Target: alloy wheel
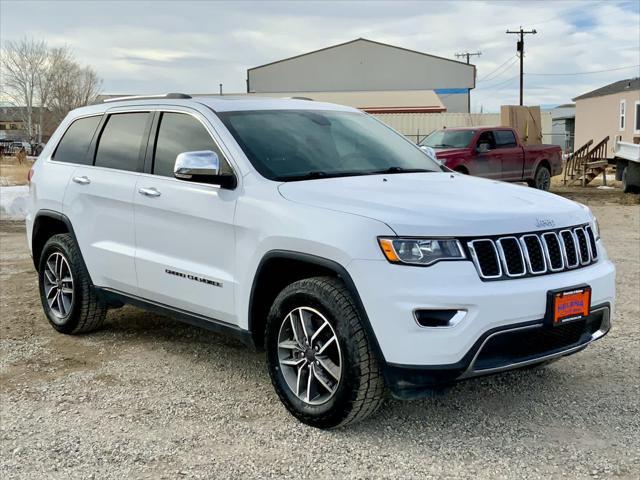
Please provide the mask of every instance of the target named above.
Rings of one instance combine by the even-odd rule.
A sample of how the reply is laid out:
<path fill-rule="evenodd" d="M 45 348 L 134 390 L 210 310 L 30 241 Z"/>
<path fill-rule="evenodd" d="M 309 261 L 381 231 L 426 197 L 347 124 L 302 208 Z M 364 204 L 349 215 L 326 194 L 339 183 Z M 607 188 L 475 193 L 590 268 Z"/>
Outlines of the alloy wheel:
<path fill-rule="evenodd" d="M 68 262 L 62 253 L 58 252 L 53 252 L 47 259 L 45 263 L 44 278 L 44 290 L 46 299 L 49 307 L 56 318 L 61 320 L 67 317 L 71 311 L 73 305 L 74 293 L 73 277 Z"/>
<path fill-rule="evenodd" d="M 334 395 L 338 388 L 342 372 L 342 355 L 338 339 L 333 327 L 323 314 L 310 307 L 298 307 L 290 312 L 285 318 L 280 328 L 278 339 L 278 356 L 280 369 L 289 388 L 299 399 L 308 404 L 319 405 L 326 403 Z"/>

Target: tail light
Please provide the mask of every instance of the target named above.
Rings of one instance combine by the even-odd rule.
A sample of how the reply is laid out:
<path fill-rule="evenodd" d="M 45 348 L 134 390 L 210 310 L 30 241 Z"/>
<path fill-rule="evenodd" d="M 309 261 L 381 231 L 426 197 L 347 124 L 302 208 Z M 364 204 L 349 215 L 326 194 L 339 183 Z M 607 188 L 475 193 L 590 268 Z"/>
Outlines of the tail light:
<path fill-rule="evenodd" d="M 28 173 L 27 179 L 28 183 L 30 183 L 33 177 L 34 173 L 34 167 L 31 167 Z"/>

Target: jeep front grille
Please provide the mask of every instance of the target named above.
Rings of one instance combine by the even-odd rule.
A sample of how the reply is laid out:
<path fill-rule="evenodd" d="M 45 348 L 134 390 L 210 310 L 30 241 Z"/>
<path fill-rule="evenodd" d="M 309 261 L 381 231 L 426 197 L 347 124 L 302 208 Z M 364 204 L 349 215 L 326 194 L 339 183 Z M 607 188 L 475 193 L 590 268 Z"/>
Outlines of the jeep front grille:
<path fill-rule="evenodd" d="M 485 238 L 470 239 L 466 241 L 467 248 L 480 276 L 484 280 L 500 280 L 554 273 L 578 268 L 592 264 L 597 260 L 597 252 L 596 241 L 590 225 L 584 225 L 560 230 Z"/>

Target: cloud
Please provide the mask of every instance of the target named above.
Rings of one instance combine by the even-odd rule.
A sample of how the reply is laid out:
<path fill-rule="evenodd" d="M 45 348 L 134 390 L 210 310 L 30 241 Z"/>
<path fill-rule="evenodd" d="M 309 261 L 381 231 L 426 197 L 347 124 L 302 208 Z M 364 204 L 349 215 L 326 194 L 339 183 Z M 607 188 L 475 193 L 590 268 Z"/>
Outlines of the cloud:
<path fill-rule="evenodd" d="M 482 51 L 482 56 L 475 59 L 479 79 L 490 76 L 472 92 L 472 108 L 496 111 L 500 104 L 518 102 L 518 64 L 515 60 L 515 36 L 505 34 L 506 29 L 536 28 L 539 34 L 526 37 L 525 78 L 525 101 L 530 104 L 561 104 L 580 94 L 619 79 L 639 75 L 638 68 L 590 75 L 542 76 L 534 73 L 569 73 L 640 64 L 639 2 L 567 1 L 521 3 L 516 1 L 484 2 L 267 2 L 127 2 L 125 15 L 119 2 L 13 2 L 4 0 L 0 4 L 2 41 L 27 35 L 44 38 L 54 45 L 69 44 L 82 62 L 92 64 L 104 79 L 104 90 L 111 93 L 137 93 L 167 91 L 217 92 L 219 83 L 223 83 L 225 92 L 241 92 L 246 90 L 246 72 L 248 68 L 356 38 L 363 37 L 450 58 L 460 51 Z M 488 76 L 505 62 L 505 67 Z"/>

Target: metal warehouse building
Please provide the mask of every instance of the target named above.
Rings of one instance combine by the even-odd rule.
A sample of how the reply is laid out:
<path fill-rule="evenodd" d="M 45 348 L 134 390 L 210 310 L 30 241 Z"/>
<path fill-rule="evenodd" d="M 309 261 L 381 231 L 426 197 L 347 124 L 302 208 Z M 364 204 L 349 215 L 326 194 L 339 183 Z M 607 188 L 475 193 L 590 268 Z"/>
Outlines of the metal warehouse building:
<path fill-rule="evenodd" d="M 469 112 L 469 93 L 475 86 L 475 66 L 461 62 L 360 38 L 355 40 L 249 69 L 247 73 L 247 92 L 257 94 L 276 94 L 306 97 L 319 100 L 333 101 L 336 96 L 343 103 L 368 111 L 391 113 L 422 112 L 447 112 L 452 113 Z M 359 105 L 363 102 L 374 103 Z"/>

